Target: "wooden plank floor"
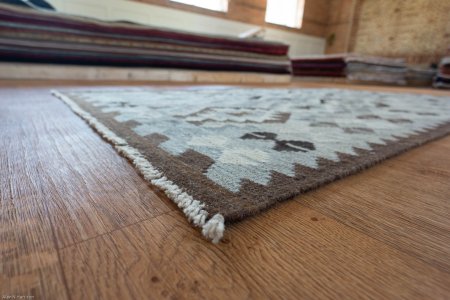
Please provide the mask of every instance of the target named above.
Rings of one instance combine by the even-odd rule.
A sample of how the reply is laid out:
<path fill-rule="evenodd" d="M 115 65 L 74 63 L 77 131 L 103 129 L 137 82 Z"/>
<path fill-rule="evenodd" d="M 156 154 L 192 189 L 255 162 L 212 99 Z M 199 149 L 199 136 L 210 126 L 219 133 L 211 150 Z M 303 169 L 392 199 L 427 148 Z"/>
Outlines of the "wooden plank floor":
<path fill-rule="evenodd" d="M 222 243 L 213 245 L 203 240 L 199 232 L 192 228 L 174 205 L 158 192 L 153 191 L 126 160 L 119 155 L 61 102 L 49 94 L 49 89 L 64 85 L 79 86 L 87 83 L 1 81 L 0 97 L 0 295 L 5 296 L 32 296 L 36 299 L 147 299 L 362 299 L 450 299 L 450 137 L 443 138 L 389 160 L 357 175 L 348 177 L 279 205 L 265 213 L 230 226 Z M 440 91 L 352 86 L 351 88 L 442 94 L 450 94 Z M 296 83 L 297 86 L 324 86 L 324 84 Z"/>

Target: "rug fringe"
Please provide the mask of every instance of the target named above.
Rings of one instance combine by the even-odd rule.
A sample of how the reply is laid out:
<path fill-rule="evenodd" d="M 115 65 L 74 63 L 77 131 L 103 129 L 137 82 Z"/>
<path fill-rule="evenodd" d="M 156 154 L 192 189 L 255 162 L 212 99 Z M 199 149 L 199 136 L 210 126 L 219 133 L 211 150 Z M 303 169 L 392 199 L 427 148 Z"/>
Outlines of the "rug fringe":
<path fill-rule="evenodd" d="M 83 119 L 105 139 L 113 145 L 117 152 L 131 161 L 134 166 L 138 169 L 146 181 L 164 191 L 171 200 L 177 204 L 193 225 L 202 229 L 202 235 L 216 245 L 222 239 L 225 228 L 224 223 L 224 217 L 220 214 L 216 214 L 208 220 L 208 213 L 204 208 L 205 204 L 189 195 L 173 182 L 169 180 L 159 171 L 135 148 L 131 146 L 123 139 L 118 136 L 89 113 L 84 110 L 67 96 L 53 89 L 51 93 L 61 100 Z"/>

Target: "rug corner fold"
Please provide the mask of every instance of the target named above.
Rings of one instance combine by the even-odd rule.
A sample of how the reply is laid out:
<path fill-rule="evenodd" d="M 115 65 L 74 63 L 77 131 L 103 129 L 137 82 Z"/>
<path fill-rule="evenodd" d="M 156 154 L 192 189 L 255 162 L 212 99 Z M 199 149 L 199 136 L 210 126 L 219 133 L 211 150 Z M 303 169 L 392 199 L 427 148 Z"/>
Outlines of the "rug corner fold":
<path fill-rule="evenodd" d="M 225 228 L 225 221 L 223 215 L 218 213 L 207 220 L 208 213 L 204 208 L 204 203 L 195 199 L 190 195 L 185 192 L 177 185 L 168 179 L 149 162 L 138 150 L 130 145 L 90 114 L 73 101 L 66 95 L 56 90 L 51 90 L 50 93 L 65 103 L 71 110 L 85 121 L 107 141 L 111 144 L 117 152 L 129 160 L 136 168 L 148 183 L 161 189 L 183 212 L 192 225 L 201 228 L 202 235 L 208 240 L 215 244 L 219 243 L 223 236 Z"/>

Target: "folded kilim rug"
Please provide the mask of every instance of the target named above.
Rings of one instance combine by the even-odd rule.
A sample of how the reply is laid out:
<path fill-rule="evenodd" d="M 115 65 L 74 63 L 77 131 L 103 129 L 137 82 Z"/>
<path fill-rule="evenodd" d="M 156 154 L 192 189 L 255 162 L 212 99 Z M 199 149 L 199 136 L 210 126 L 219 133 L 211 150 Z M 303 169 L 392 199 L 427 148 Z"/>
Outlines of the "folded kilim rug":
<path fill-rule="evenodd" d="M 166 193 L 183 211 L 191 222 L 202 229 L 204 236 L 216 243 L 223 236 L 224 222 L 236 221 L 255 214 L 280 201 L 292 198 L 306 191 L 368 167 L 375 163 L 450 132 L 450 97 L 331 89 L 184 88 L 150 89 L 116 89 L 53 92 L 68 105 L 122 154 L 132 162 L 146 180 Z"/>
<path fill-rule="evenodd" d="M 124 22 L 111 22 L 36 9 L 22 8 L 11 5 L 2 4 L 0 0 L 0 61 L 46 63 L 56 64 L 93 65 L 137 67 L 162 67 L 166 68 L 256 72 L 280 74 L 289 74 L 291 67 L 287 55 L 289 46 L 282 43 L 203 34 L 197 34 Z"/>

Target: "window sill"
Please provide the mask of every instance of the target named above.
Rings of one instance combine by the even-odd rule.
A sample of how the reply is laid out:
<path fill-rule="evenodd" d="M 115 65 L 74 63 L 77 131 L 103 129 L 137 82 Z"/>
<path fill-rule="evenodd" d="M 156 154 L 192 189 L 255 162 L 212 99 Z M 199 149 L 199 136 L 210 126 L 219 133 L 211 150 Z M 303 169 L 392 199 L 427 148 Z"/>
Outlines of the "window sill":
<path fill-rule="evenodd" d="M 296 32 L 302 31 L 302 26 L 298 27 L 292 27 L 284 25 L 277 24 L 275 23 L 265 22 L 266 27 L 289 31 Z"/>

